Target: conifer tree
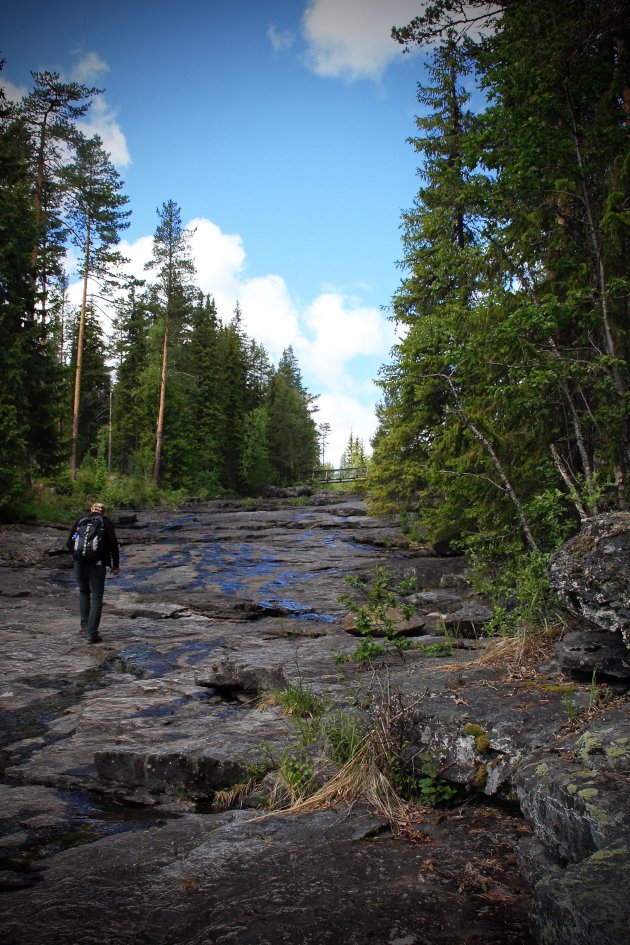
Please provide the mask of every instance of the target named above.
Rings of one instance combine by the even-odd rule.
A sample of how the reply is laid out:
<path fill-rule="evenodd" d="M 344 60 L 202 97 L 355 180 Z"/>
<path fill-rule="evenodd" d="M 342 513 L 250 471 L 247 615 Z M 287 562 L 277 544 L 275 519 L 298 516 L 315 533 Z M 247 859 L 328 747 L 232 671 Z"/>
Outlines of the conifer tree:
<path fill-rule="evenodd" d="M 155 271 L 157 276 L 156 286 L 161 305 L 162 341 L 162 351 L 159 400 L 156 426 L 155 449 L 152 478 L 155 483 L 159 482 L 160 478 L 164 433 L 169 354 L 173 322 L 177 314 L 177 301 L 182 298 L 183 287 L 187 285 L 195 270 L 190 253 L 190 233 L 182 226 L 180 209 L 173 200 L 167 200 L 158 211 L 158 224 L 154 236 L 152 257 L 145 268 Z"/>
<path fill-rule="evenodd" d="M 89 304 L 83 316 L 83 350 L 80 399 L 81 406 L 77 439 L 77 466 L 88 453 L 96 456 L 100 432 L 109 426 L 110 416 L 111 377 L 106 362 L 106 344 L 103 330 L 93 306 Z M 70 367 L 74 377 L 78 351 L 78 344 L 81 327 L 81 312 L 77 311 L 71 331 L 73 339 Z"/>
<path fill-rule="evenodd" d="M 553 547 L 577 518 L 595 513 L 601 502 L 623 508 L 627 502 L 629 387 L 627 327 L 629 296 L 627 208 L 629 180 L 628 140 L 627 4 L 621 0 L 552 0 L 497 4 L 491 17 L 495 26 L 474 43 L 464 34 L 472 19 L 488 22 L 488 7 L 479 0 L 463 5 L 437 0 L 408 26 L 394 33 L 404 43 L 442 40 L 434 66 L 447 66 L 446 53 L 461 79 L 468 60 L 474 66 L 490 103 L 484 112 L 458 123 L 448 85 L 435 70 L 432 98 L 422 89 L 420 101 L 432 111 L 418 122 L 425 183 L 413 211 L 403 216 L 404 279 L 394 301 L 394 316 L 405 325 L 405 336 L 382 375 L 384 394 L 374 446 L 374 487 L 380 503 L 415 508 L 434 536 L 487 535 L 497 547 L 515 546 L 514 520 L 530 550 L 540 541 Z"/>
<path fill-rule="evenodd" d="M 122 193 L 122 183 L 97 135 L 90 139 L 82 138 L 77 141 L 75 160 L 63 170 L 66 190 L 66 217 L 71 235 L 71 241 L 80 252 L 79 271 L 82 278 L 82 296 L 79 321 L 74 379 L 74 394 L 72 416 L 72 440 L 70 466 L 72 478 L 76 477 L 78 455 L 81 396 L 81 378 L 85 338 L 85 324 L 89 293 L 90 280 L 99 285 L 101 292 L 107 293 L 115 279 L 123 258 L 115 248 L 121 230 L 128 226 L 129 211 L 123 209 L 128 201 Z"/>
<path fill-rule="evenodd" d="M 63 375 L 55 356 L 47 326 L 34 318 L 35 299 L 32 252 L 37 232 L 37 218 L 32 194 L 31 145 L 28 129 L 13 107 L 8 104 L 0 92 L 0 511 L 22 496 L 35 473 L 54 470 L 60 455 L 58 429 L 63 393 Z"/>
<path fill-rule="evenodd" d="M 149 313 L 146 298 L 140 291 L 143 284 L 140 280 L 130 280 L 127 297 L 118 301 L 113 326 L 114 335 L 110 347 L 110 353 L 116 360 L 116 382 L 112 397 L 113 433 L 113 454 L 115 467 L 125 474 L 137 474 L 143 466 L 138 461 L 140 451 L 148 432 L 146 428 L 147 420 L 145 407 L 142 396 L 142 380 L 148 364 Z"/>
<path fill-rule="evenodd" d="M 283 353 L 276 371 L 272 377 L 267 392 L 267 407 L 270 456 L 276 479 L 280 484 L 288 484 L 296 482 L 316 466 L 318 458 L 317 430 L 313 415 L 316 409 L 315 402 L 317 398 L 309 394 L 303 384 L 301 372 L 292 347 L 288 347 Z"/>
<path fill-rule="evenodd" d="M 102 90 L 74 82 L 62 82 L 58 73 L 48 71 L 32 72 L 34 87 L 18 106 L 18 116 L 28 130 L 30 142 L 30 159 L 35 217 L 35 236 L 31 250 L 31 275 L 34 299 L 38 299 L 41 318 L 45 321 L 48 311 L 49 279 L 61 276 L 66 233 L 63 223 L 61 205 L 64 187 L 61 177 L 66 152 L 73 150 L 80 137 L 76 128 L 76 121 L 87 113 L 93 99 Z"/>

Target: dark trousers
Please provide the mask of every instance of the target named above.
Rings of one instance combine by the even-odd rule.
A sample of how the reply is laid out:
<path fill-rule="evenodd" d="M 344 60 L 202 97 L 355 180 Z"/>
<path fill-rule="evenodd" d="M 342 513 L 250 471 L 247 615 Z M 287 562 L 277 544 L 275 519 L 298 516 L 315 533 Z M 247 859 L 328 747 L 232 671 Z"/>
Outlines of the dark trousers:
<path fill-rule="evenodd" d="M 96 637 L 100 623 L 103 601 L 106 572 L 106 564 L 74 561 L 75 574 L 79 588 L 80 604 L 80 621 L 81 629 L 86 630 L 88 638 L 92 639 Z"/>

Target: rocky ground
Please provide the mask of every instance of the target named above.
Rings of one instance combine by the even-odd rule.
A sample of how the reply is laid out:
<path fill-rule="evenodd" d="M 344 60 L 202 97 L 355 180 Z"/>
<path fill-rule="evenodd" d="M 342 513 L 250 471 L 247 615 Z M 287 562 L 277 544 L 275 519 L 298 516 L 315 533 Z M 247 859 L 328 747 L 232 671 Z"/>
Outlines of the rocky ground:
<path fill-rule="evenodd" d="M 508 642 L 499 653 L 477 639 L 488 611 L 465 583 L 462 559 L 437 557 L 411 546 L 392 524 L 371 519 L 359 498 L 318 496 L 292 503 L 278 498 L 259 505 L 221 502 L 182 511 L 149 511 L 121 516 L 122 572 L 107 583 L 101 645 L 88 646 L 78 632 L 78 603 L 63 528 L 4 525 L 0 530 L 1 765 L 0 806 L 0 909 L 10 945 L 72 943 L 235 943 L 239 945 L 442 945 L 522 945 L 535 941 L 619 945 L 630 940 L 629 915 L 615 898 L 591 891 L 617 888 L 628 876 L 628 724 L 623 681 L 566 679 L 550 650 L 519 652 Z M 241 809 L 219 809 L 255 772 L 272 771 L 300 749 L 300 729 L 275 700 L 259 696 L 288 686 L 302 687 L 326 702 L 328 713 L 373 717 L 379 706 L 400 719 L 400 737 L 408 757 L 431 757 L 442 777 L 466 792 L 466 803 L 449 813 L 411 807 L 392 824 L 382 811 L 358 799 L 326 809 L 268 815 L 260 805 L 269 795 L 272 773 Z M 347 591 L 346 574 L 369 579 L 378 565 L 417 579 L 412 620 L 400 623 L 413 645 L 377 674 L 346 659 L 359 645 L 338 596 Z"/>

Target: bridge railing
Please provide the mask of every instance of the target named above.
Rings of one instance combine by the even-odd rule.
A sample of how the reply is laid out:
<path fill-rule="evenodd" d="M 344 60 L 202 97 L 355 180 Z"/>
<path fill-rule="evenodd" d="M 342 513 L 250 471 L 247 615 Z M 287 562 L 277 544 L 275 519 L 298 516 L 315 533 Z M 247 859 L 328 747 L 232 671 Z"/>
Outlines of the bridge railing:
<path fill-rule="evenodd" d="M 326 467 L 316 467 L 312 469 L 311 481 L 322 483 L 330 483 L 356 481 L 366 478 L 367 472 L 367 467 L 363 466 L 351 467 L 333 469 Z"/>

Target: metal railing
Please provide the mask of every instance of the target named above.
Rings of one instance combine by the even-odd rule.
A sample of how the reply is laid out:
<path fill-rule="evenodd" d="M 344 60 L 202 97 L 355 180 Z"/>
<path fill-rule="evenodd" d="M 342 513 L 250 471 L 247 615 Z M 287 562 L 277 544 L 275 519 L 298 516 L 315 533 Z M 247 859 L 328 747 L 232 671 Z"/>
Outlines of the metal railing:
<path fill-rule="evenodd" d="M 325 467 L 315 467 L 312 472 L 311 481 L 322 483 L 333 483 L 357 481 L 365 478 L 367 474 L 367 466 L 350 467 L 333 469 Z"/>

